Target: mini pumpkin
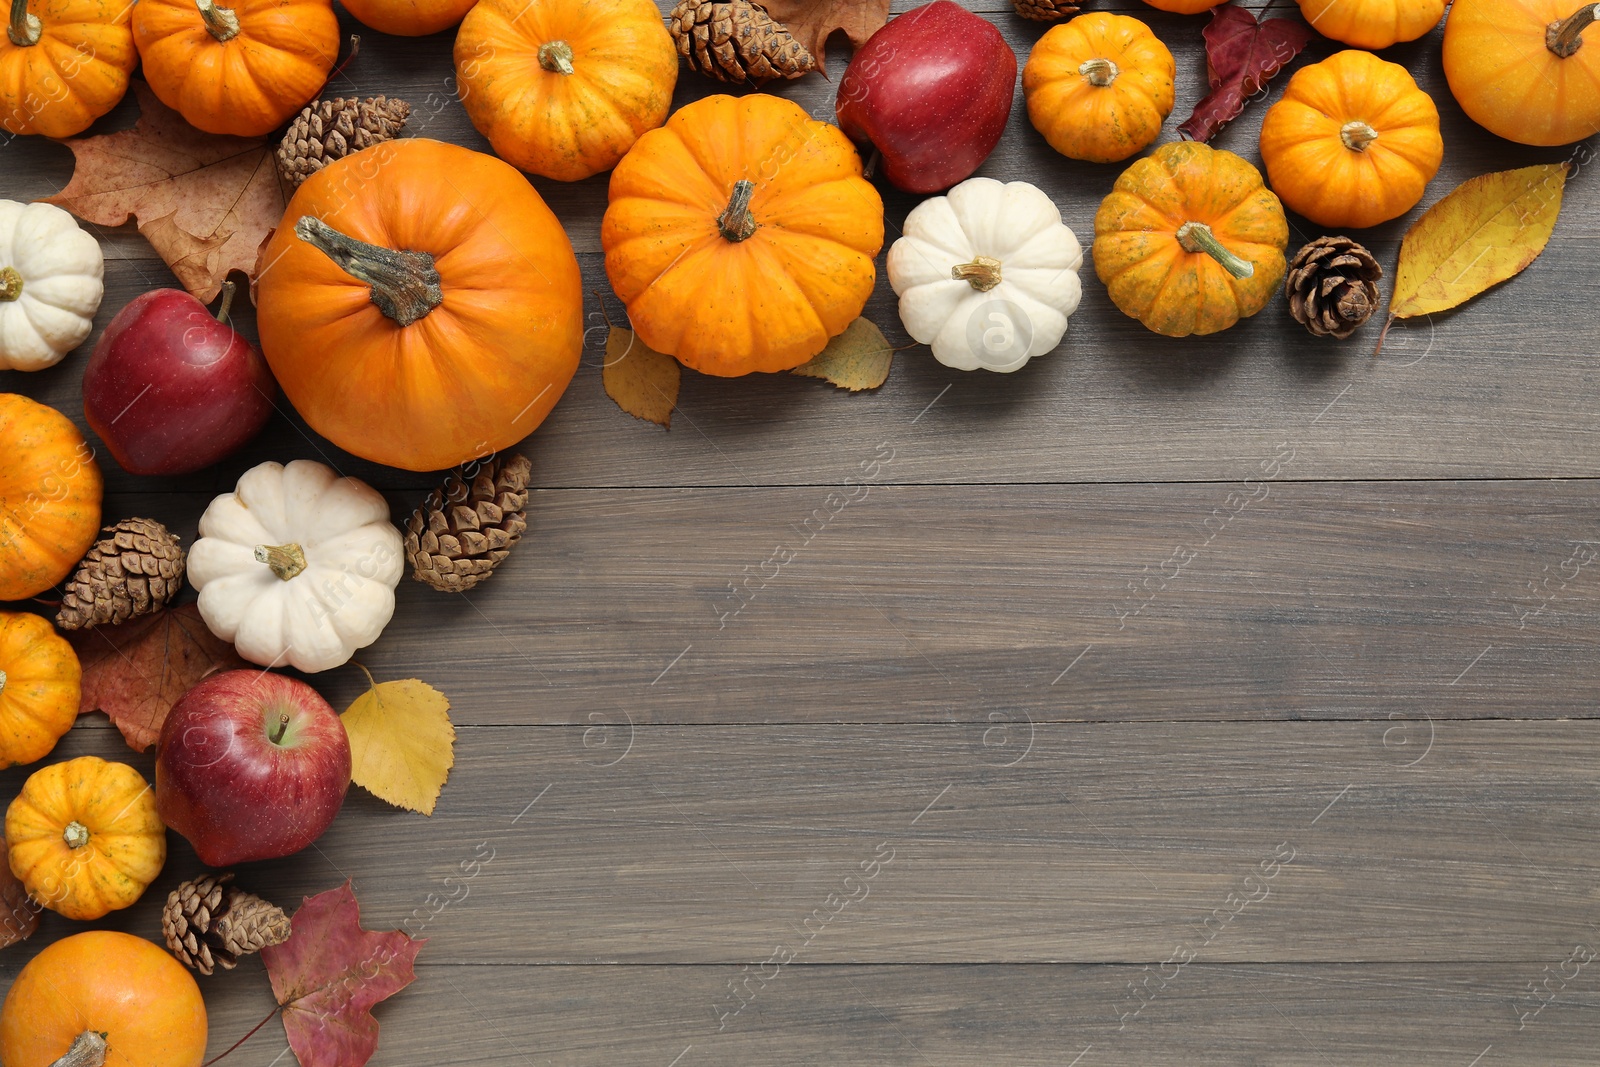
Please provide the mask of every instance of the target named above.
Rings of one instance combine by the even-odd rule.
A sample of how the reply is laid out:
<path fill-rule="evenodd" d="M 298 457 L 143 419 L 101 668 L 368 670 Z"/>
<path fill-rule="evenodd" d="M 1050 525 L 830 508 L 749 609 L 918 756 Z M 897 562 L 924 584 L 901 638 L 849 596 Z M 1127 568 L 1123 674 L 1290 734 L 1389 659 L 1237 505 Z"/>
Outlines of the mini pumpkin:
<path fill-rule="evenodd" d="M 899 299 L 899 313 L 908 333 L 919 343 L 929 344 L 940 363 L 959 369 L 1011 372 L 1058 345 L 1081 298 L 1082 248 L 1049 196 L 1025 182 L 1004 183 L 980 176 L 960 183 L 945 196 L 925 200 L 911 211 L 887 258 L 887 275 Z"/>
<path fill-rule="evenodd" d="M 1095 11 L 1052 28 L 1034 46 L 1023 72 L 1023 87 L 1030 120 L 1055 150 L 1070 158 L 1094 162 L 1114 162 L 1127 158 L 1154 142 L 1174 105 L 1175 62 L 1170 52 L 1142 21 L 1126 16 Z"/>
<path fill-rule="evenodd" d="M 363 25 L 387 34 L 412 37 L 434 34 L 457 25 L 478 0 L 343 0 L 343 6 Z"/>
<path fill-rule="evenodd" d="M 68 576 L 96 539 L 100 529 L 103 480 L 90 448 L 76 426 L 58 411 L 16 394 L 0 394 L 0 601 L 17 601 L 40 594 Z"/>
<path fill-rule="evenodd" d="M 1589 30 L 1600 14 L 1600 5 L 1589 3 L 1574 9 L 1571 0 L 1455 0 L 1443 34 L 1443 65 L 1450 90 L 1468 116 L 1494 134 L 1519 143 L 1538 146 L 1557 146 L 1581 140 L 1600 131 L 1600 30 Z"/>
<path fill-rule="evenodd" d="M 341 477 L 329 466 L 308 459 L 287 464 L 264 463 L 244 473 L 233 492 L 214 499 L 200 518 L 199 537 L 189 552 L 187 577 L 199 594 L 198 608 L 210 631 L 234 644 L 241 657 L 265 666 L 289 666 L 310 673 L 342 665 L 359 649 L 375 642 L 394 614 L 394 590 L 404 569 L 403 544 L 382 494 L 355 478 Z"/>
<path fill-rule="evenodd" d="M 1167 12 L 1181 14 L 1198 14 L 1217 6 L 1227 0 L 1144 0 L 1150 7 Z"/>
<path fill-rule="evenodd" d="M 1430 31 L 1444 14 L 1446 0 L 1298 0 L 1302 15 L 1313 28 L 1330 39 L 1361 49 L 1382 49 L 1398 43 L 1417 39 Z"/>
<path fill-rule="evenodd" d="M 154 794 L 137 770 L 127 765 L 86 756 L 40 768 L 27 779 L 19 796 L 9 805 L 4 822 L 10 868 L 36 902 L 71 919 L 90 920 L 133 905 L 162 870 L 166 856 L 166 829 L 157 812 Z"/>
<path fill-rule="evenodd" d="M 1280 200 L 1263 184 L 1260 172 L 1238 155 L 1197 142 L 1183 141 L 1162 145 L 1151 155 L 1136 161 L 1120 176 L 1096 214 L 1093 255 L 1096 271 L 1117 307 L 1157 333 L 1177 337 L 1218 332 L 1259 311 L 1275 295 L 1286 271 L 1287 222 Z"/>
<path fill-rule="evenodd" d="M 52 367 L 87 338 L 103 295 L 103 256 L 97 241 L 64 210 L 46 203 L 24 204 L 0 198 L 0 369 L 32 371 Z"/>
<path fill-rule="evenodd" d="M 1266 112 L 1260 136 L 1261 152 L 1271 186 L 1287 207 L 1325 227 L 1368 227 L 1398 217 L 1416 205 L 1439 168 L 1444 150 L 1437 108 L 1404 68 L 1363 51 L 1347 50 L 1295 72 L 1281 99 Z"/>
<path fill-rule="evenodd" d="M 341 38 L 331 0 L 233 0 L 233 7 L 218 6 L 215 0 L 140 0 L 134 7 L 133 28 L 146 79 L 159 99 L 199 129 L 208 133 L 252 137 L 266 135 L 285 123 L 319 94 L 337 57 Z"/>
<path fill-rule="evenodd" d="M 103 1061 L 117 1067 L 200 1067 L 205 1058 L 208 1029 L 207 1013 L 196 981 L 176 959 L 149 941 L 119 931 L 95 930 L 72 935 L 45 947 L 17 975 L 0 1010 L 0 1061 L 8 1067 L 43 1067 L 60 1062 L 65 1067 L 83 1067 Z M 69 1049 L 79 1054 L 66 1059 Z"/>
<path fill-rule="evenodd" d="M 661 126 L 669 110 L 679 68 L 678 56 L 654 0 L 481 0 L 465 17 L 454 47 L 458 92 L 475 127 L 488 137 L 497 154 L 521 169 L 567 182 L 612 169 L 645 131 Z"/>
<path fill-rule="evenodd" d="M 724 376 L 787 370 L 806 362 L 859 316 L 876 282 L 873 260 L 883 242 L 882 200 L 863 176 L 860 157 L 837 127 L 811 119 L 796 103 L 756 92 L 742 97 L 710 96 L 682 107 L 662 127 L 644 134 L 613 172 L 601 234 L 607 273 L 641 341 L 705 374 Z"/>
<path fill-rule="evenodd" d="M 31 763 L 48 755 L 62 735 L 72 728 L 79 710 L 81 669 L 76 652 L 45 618 L 29 613 L 0 612 L 0 767 Z"/>
<path fill-rule="evenodd" d="M 116 106 L 127 91 L 131 72 L 140 62 L 130 27 L 133 4 L 118 0 L 9 0 L 9 17 L 6 32 L 0 36 L 0 127 L 14 134 L 38 134 L 54 138 L 74 137 Z"/>

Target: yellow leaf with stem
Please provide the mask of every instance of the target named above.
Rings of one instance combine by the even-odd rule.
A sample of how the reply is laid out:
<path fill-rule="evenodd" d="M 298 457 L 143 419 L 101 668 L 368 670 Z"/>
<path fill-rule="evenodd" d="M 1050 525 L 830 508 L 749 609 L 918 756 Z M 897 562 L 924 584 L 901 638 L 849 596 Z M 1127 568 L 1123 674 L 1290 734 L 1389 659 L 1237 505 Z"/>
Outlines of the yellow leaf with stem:
<path fill-rule="evenodd" d="M 390 804 L 431 816 L 453 763 L 454 728 L 448 715 L 449 701 L 441 692 L 416 679 L 376 683 L 363 666 L 371 687 L 341 714 L 350 742 L 352 757 L 352 781 Z"/>
<path fill-rule="evenodd" d="M 857 318 L 840 334 L 831 339 L 822 352 L 808 362 L 794 369 L 793 374 L 825 379 L 838 387 L 852 392 L 878 388 L 887 380 L 894 352 L 877 326 L 865 318 Z"/>
<path fill-rule="evenodd" d="M 602 377 L 606 392 L 622 410 L 638 418 L 670 429 L 671 414 L 677 402 L 681 378 L 681 369 L 678 360 L 647 347 L 631 330 L 611 326 L 607 339 Z"/>

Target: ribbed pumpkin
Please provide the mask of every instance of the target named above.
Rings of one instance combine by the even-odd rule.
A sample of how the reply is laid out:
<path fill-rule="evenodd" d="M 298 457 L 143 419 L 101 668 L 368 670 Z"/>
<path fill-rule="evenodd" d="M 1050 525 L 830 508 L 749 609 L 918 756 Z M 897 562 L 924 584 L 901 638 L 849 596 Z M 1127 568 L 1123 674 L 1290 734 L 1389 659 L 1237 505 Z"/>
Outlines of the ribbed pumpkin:
<path fill-rule="evenodd" d="M 787 370 L 807 361 L 859 316 L 876 281 L 873 259 L 884 241 L 882 200 L 862 175 L 860 156 L 838 128 L 815 120 L 790 101 L 757 92 L 743 97 L 711 96 L 682 107 L 662 128 L 646 133 L 613 172 L 601 236 L 608 275 L 643 343 L 707 374 L 723 376 Z"/>
<path fill-rule="evenodd" d="M 161 102 L 181 113 L 190 124 L 208 133 L 254 137 L 274 131 L 319 94 L 337 57 L 341 37 L 331 0 L 233 0 L 233 7 L 219 7 L 214 0 L 141 0 L 134 6 L 133 27 L 146 79 Z"/>
<path fill-rule="evenodd" d="M 0 601 L 15 601 L 38 595 L 68 576 L 96 539 L 100 527 L 103 480 L 92 451 L 74 424 L 58 411 L 16 394 L 0 394 Z"/>
<path fill-rule="evenodd" d="M 139 60 L 130 26 L 133 5 L 120 0 L 18 0 L 9 0 L 9 15 L 6 32 L 0 36 L 0 128 L 15 134 L 37 134 L 60 139 L 78 134 L 117 105 L 128 89 L 129 77 Z"/>
<path fill-rule="evenodd" d="M 342 0 L 344 7 L 362 24 L 383 33 L 399 36 L 424 36 L 445 30 L 458 24 L 478 0 Z"/>
<path fill-rule="evenodd" d="M 1226 0 L 1144 0 L 1149 6 L 1167 12 L 1181 14 L 1198 14 L 1228 1 Z"/>
<path fill-rule="evenodd" d="M 1450 90 L 1469 117 L 1495 134 L 1519 143 L 1538 146 L 1564 145 L 1600 133 L 1600 29 L 1589 29 L 1600 14 L 1600 5 L 1589 3 L 1573 10 L 1573 0 L 1455 0 L 1443 36 L 1443 64 Z"/>
<path fill-rule="evenodd" d="M 577 261 L 563 228 L 525 177 L 500 159 L 437 141 L 412 138 L 386 142 L 338 160 L 303 182 L 264 253 L 267 266 L 258 280 L 258 329 L 262 350 L 285 394 L 311 427 L 340 447 L 366 459 L 412 470 L 443 469 L 515 444 L 540 424 L 559 399 L 577 368 L 582 344 L 582 289 Z"/>
<path fill-rule="evenodd" d="M 1420 202 L 1426 186 L 1441 165 L 1443 149 L 1437 108 L 1404 68 L 1363 51 L 1348 50 L 1295 72 L 1281 99 L 1268 110 L 1261 129 L 1260 148 L 1271 186 L 1287 207 L 1326 227 L 1369 227 L 1403 214 Z"/>
<path fill-rule="evenodd" d="M 1362 49 L 1383 49 L 1400 42 L 1415 40 L 1430 31 L 1439 21 L 1445 10 L 1446 0 L 1298 0 L 1302 15 L 1313 28 L 1330 39 Z"/>
<path fill-rule="evenodd" d="M 473 125 L 488 137 L 497 154 L 521 169 L 567 182 L 613 168 L 644 131 L 661 126 L 669 110 L 680 62 L 654 0 L 483 0 L 465 17 L 454 48 L 458 90 Z"/>
<path fill-rule="evenodd" d="M 5 831 L 10 868 L 37 902 L 71 919 L 92 920 L 134 904 L 162 869 L 166 856 L 165 827 L 158 815 L 154 794 L 135 768 L 89 755 L 42 768 L 31 775 L 6 812 Z"/>
<path fill-rule="evenodd" d="M 1259 171 L 1238 155 L 1197 142 L 1183 141 L 1162 145 L 1151 155 L 1135 162 L 1122 174 L 1096 214 L 1093 257 L 1097 273 L 1118 308 L 1157 333 L 1177 337 L 1218 332 L 1259 311 L 1275 295 L 1286 271 L 1287 222 L 1279 199 L 1263 185 Z"/>
<path fill-rule="evenodd" d="M 1142 21 L 1126 16 L 1095 11 L 1050 29 L 1032 49 L 1023 72 L 1023 87 L 1030 120 L 1055 150 L 1070 158 L 1094 162 L 1117 162 L 1153 143 L 1174 104 L 1175 62 L 1170 52 Z"/>
<path fill-rule="evenodd" d="M 76 721 L 80 697 L 81 667 L 74 649 L 45 618 L 29 613 L 0 612 L 0 767 L 30 763 L 46 756 Z"/>

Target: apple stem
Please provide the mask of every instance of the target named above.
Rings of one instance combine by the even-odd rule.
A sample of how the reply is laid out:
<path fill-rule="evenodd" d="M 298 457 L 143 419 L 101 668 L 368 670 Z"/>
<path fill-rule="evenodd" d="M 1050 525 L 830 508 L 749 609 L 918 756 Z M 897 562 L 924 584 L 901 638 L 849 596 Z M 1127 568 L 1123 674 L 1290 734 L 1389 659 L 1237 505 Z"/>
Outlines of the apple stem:
<path fill-rule="evenodd" d="M 289 713 L 280 713 L 280 716 L 275 733 L 271 735 L 270 739 L 273 744 L 279 744 L 287 731 L 290 721 Z"/>
<path fill-rule="evenodd" d="M 759 227 L 749 208 L 755 189 L 754 183 L 746 179 L 741 179 L 735 182 L 727 208 L 717 219 L 720 235 L 730 242 L 738 242 L 748 239 Z"/>
<path fill-rule="evenodd" d="M 90 834 L 87 828 L 75 819 L 67 824 L 63 832 L 63 839 L 70 849 L 78 849 L 87 844 L 90 838 Z"/>
<path fill-rule="evenodd" d="M 882 160 L 882 155 L 880 150 L 875 147 L 863 165 L 863 178 L 869 180 L 875 175 L 876 171 Z"/>
<path fill-rule="evenodd" d="M 1365 151 L 1368 146 L 1379 137 L 1378 132 L 1368 123 L 1358 120 L 1353 120 L 1344 124 L 1340 130 L 1340 137 L 1346 148 L 1355 151 Z"/>
<path fill-rule="evenodd" d="M 109 1049 L 106 1032 L 84 1031 L 76 1037 L 66 1053 L 54 1061 L 49 1067 L 103 1067 Z"/>
<path fill-rule="evenodd" d="M 1109 87 L 1115 80 L 1120 72 L 1117 66 L 1111 59 L 1097 57 L 1084 61 L 1079 68 L 1079 73 L 1092 85 L 1098 87 Z"/>
<path fill-rule="evenodd" d="M 18 47 L 30 47 L 38 43 L 42 35 L 42 24 L 38 17 L 28 12 L 28 0 L 11 0 L 9 23 L 7 35 L 12 44 Z"/>
<path fill-rule="evenodd" d="M 988 292 L 1001 283 L 1001 261 L 990 256 L 976 255 L 971 262 L 957 264 L 951 268 L 951 279 L 967 281 L 975 291 Z"/>
<path fill-rule="evenodd" d="M 280 580 L 288 581 L 296 577 L 306 569 L 307 563 L 302 547 L 297 543 L 288 543 L 281 545 L 259 545 L 254 548 L 254 557 L 257 562 L 266 564 Z"/>
<path fill-rule="evenodd" d="M 568 42 L 561 40 L 545 42 L 539 49 L 537 56 L 539 64 L 544 70 L 570 76 L 574 73 L 573 60 L 573 50 Z"/>
<path fill-rule="evenodd" d="M 388 318 L 403 327 L 421 320 L 444 301 L 441 280 L 431 254 L 383 248 L 345 235 L 317 218 L 303 215 L 295 224 L 296 235 L 326 255 L 345 272 L 369 285 L 372 302 Z"/>
<path fill-rule="evenodd" d="M 1560 58 L 1570 58 L 1583 44 L 1583 31 L 1600 18 L 1600 4 L 1587 4 L 1566 19 L 1551 23 L 1547 29 L 1546 40 L 1547 48 Z"/>
<path fill-rule="evenodd" d="M 240 31 L 240 22 L 236 12 L 227 8 L 218 8 L 213 0 L 195 0 L 207 30 L 213 38 L 220 42 L 226 42 L 237 36 Z"/>
<path fill-rule="evenodd" d="M 19 271 L 15 267 L 7 266 L 0 269 L 0 302 L 12 302 L 18 300 L 22 294 L 23 288 L 23 279 Z"/>
<path fill-rule="evenodd" d="M 1207 254 L 1232 276 L 1241 280 L 1253 276 L 1255 264 L 1236 255 L 1223 246 L 1206 224 L 1188 221 L 1178 228 L 1175 235 L 1177 242 L 1186 252 Z"/>
<path fill-rule="evenodd" d="M 231 280 L 224 283 L 222 290 L 222 299 L 216 317 L 217 321 L 224 325 L 228 324 L 231 307 L 236 295 L 237 287 Z"/>

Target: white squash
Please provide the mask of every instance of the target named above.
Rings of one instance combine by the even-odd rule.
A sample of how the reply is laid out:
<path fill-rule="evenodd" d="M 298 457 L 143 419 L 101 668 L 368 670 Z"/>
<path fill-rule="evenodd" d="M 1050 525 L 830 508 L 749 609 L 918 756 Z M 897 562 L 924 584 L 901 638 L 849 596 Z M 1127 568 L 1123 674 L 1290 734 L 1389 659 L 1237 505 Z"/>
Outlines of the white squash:
<path fill-rule="evenodd" d="M 1032 184 L 979 177 L 959 183 L 944 196 L 926 200 L 911 211 L 887 258 L 887 275 L 899 299 L 899 314 L 909 334 L 919 343 L 930 344 L 937 360 L 956 369 L 1011 372 L 1058 345 L 1081 298 L 1082 247 L 1050 198 Z"/>
<path fill-rule="evenodd" d="M 95 237 L 82 230 L 68 212 L 49 204 L 0 200 L 0 368 L 34 372 L 54 365 L 86 339 L 103 296 L 103 255 Z"/>
<path fill-rule="evenodd" d="M 188 577 L 199 593 L 199 610 L 209 629 L 221 639 L 232 641 L 241 657 L 264 666 L 292 666 L 309 674 L 345 664 L 358 649 L 374 643 L 394 614 L 394 592 L 404 568 L 402 537 L 390 520 L 388 504 L 378 492 L 356 478 L 340 477 L 328 466 L 311 460 L 295 460 L 286 466 L 268 461 L 243 474 L 234 492 L 214 499 L 200 519 L 199 537 L 188 554 Z"/>

